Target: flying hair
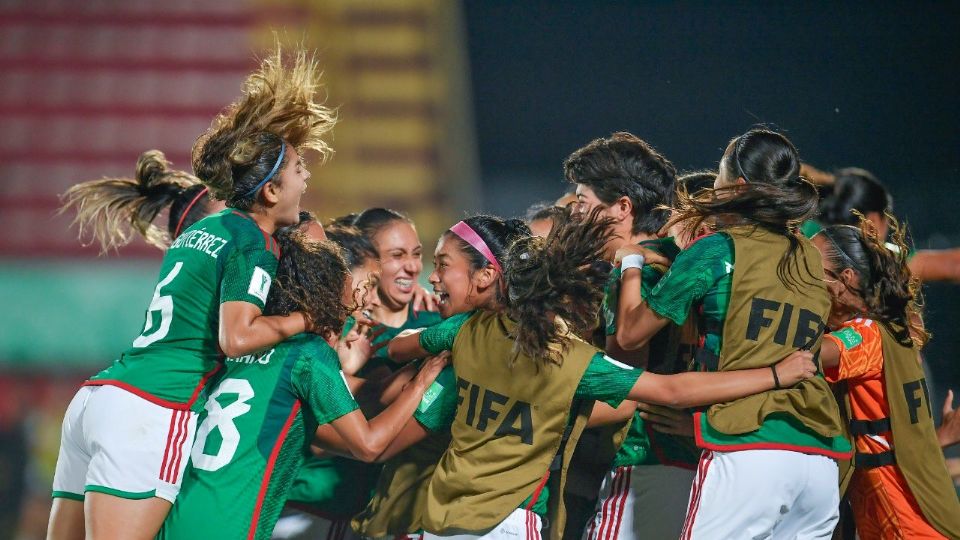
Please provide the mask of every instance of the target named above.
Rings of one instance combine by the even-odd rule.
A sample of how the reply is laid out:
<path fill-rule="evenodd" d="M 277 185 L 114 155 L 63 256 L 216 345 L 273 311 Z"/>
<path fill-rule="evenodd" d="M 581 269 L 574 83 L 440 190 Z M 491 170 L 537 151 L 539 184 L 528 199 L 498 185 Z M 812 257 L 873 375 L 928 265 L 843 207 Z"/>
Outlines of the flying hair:
<path fill-rule="evenodd" d="M 139 156 L 134 178 L 104 178 L 85 182 L 72 186 L 61 197 L 63 203 L 60 209 L 60 214 L 75 207 L 77 213 L 72 223 L 78 226 L 81 242 L 88 233 L 91 239 L 83 244 L 88 245 L 95 242 L 100 245 L 102 254 L 129 244 L 136 234 L 141 236 L 150 244 L 165 250 L 170 240 L 170 233 L 152 224 L 156 217 L 188 189 L 201 183 L 198 178 L 188 173 L 170 168 L 171 164 L 160 150 L 148 150 Z"/>
<path fill-rule="evenodd" d="M 324 139 L 324 135 L 331 130 L 336 122 L 336 111 L 323 105 L 319 98 L 322 90 L 321 73 L 316 57 L 301 48 L 287 59 L 278 41 L 271 55 L 261 61 L 259 69 L 248 77 L 243 84 L 241 97 L 215 118 L 206 132 L 198 138 L 193 148 L 192 159 L 194 170 L 217 198 L 236 203 L 253 198 L 255 193 L 244 197 L 245 192 L 262 180 L 263 175 L 253 179 L 248 187 L 244 175 L 266 151 L 274 151 L 270 165 L 275 164 L 280 144 L 287 143 L 301 153 L 306 150 L 315 150 L 324 161 L 334 152 Z M 264 137 L 266 133 L 276 137 Z"/>
<path fill-rule="evenodd" d="M 563 355 L 569 348 L 573 335 L 588 335 L 598 322 L 598 314 L 608 273 L 595 263 L 603 258 L 604 247 L 613 234 L 610 219 L 600 217 L 601 208 L 597 208 L 586 219 L 578 221 L 567 220 L 554 227 L 546 238 L 527 237 L 517 240 L 510 248 L 504 262 L 504 275 L 507 287 L 507 315 L 518 324 L 515 333 L 515 351 L 541 362 L 561 365 Z"/>

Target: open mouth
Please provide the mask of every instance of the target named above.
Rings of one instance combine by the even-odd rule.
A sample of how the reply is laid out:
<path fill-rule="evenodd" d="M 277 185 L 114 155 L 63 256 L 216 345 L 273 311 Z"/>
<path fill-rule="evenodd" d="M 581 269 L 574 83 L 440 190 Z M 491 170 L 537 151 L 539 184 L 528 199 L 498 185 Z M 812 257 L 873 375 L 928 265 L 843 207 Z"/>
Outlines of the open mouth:
<path fill-rule="evenodd" d="M 438 298 L 439 305 L 448 305 L 450 297 L 449 294 L 444 292 L 435 290 L 434 291 Z"/>
<path fill-rule="evenodd" d="M 407 279 L 397 278 L 394 282 L 397 287 L 401 292 L 405 293 L 412 292 L 413 288 L 413 280 Z"/>

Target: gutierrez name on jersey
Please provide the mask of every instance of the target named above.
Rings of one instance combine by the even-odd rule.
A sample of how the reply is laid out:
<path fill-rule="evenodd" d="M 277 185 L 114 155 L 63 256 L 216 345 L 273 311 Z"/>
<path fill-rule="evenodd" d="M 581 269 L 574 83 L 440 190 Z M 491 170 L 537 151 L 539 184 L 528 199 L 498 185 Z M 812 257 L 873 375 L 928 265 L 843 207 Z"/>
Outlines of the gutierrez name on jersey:
<path fill-rule="evenodd" d="M 207 232 L 203 229 L 199 229 L 182 233 L 171 246 L 170 249 L 185 248 L 189 248 L 197 250 L 207 254 L 216 259 L 220 251 L 227 243 L 227 240 Z"/>

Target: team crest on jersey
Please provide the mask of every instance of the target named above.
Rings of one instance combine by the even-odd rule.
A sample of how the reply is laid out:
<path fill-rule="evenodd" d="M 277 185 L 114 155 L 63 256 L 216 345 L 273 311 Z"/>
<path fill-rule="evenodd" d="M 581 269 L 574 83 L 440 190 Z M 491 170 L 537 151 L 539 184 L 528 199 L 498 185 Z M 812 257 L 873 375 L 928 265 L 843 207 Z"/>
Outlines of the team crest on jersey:
<path fill-rule="evenodd" d="M 248 289 L 248 294 L 255 296 L 263 302 L 266 303 L 272 279 L 268 272 L 259 267 L 255 267 Z"/>

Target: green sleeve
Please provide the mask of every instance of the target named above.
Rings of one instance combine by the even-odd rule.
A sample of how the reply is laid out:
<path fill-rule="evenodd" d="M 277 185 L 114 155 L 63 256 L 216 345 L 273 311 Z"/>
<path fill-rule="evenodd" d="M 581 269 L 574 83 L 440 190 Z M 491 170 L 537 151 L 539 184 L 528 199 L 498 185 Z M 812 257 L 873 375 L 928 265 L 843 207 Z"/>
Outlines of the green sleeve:
<path fill-rule="evenodd" d="M 597 352 L 591 360 L 575 392 L 575 397 L 585 399 L 601 401 L 616 409 L 627 396 L 644 370 L 626 365 L 609 358 L 601 352 Z"/>
<path fill-rule="evenodd" d="M 309 345 L 305 345 L 293 369 L 292 382 L 295 392 L 302 402 L 314 415 L 319 425 L 326 424 L 358 409 L 359 407 L 348 388 L 335 350 L 320 340 L 312 340 Z"/>
<path fill-rule="evenodd" d="M 458 392 L 455 375 L 452 366 L 447 365 L 440 373 L 436 379 L 424 394 L 420 404 L 414 414 L 414 418 L 425 428 L 432 432 L 438 432 L 449 431 L 455 417 L 458 403 Z"/>
<path fill-rule="evenodd" d="M 454 315 L 432 326 L 425 328 L 419 335 L 419 343 L 422 348 L 432 354 L 438 354 L 444 351 L 452 350 L 455 339 L 461 327 L 475 313 L 471 311 Z"/>
<path fill-rule="evenodd" d="M 271 252 L 261 248 L 257 249 L 234 250 L 230 252 L 224 267 L 220 293 L 220 302 L 237 301 L 244 301 L 255 305 L 262 310 L 264 308 L 277 267 L 277 257 Z"/>
<path fill-rule="evenodd" d="M 690 312 L 692 306 L 704 298 L 717 279 L 718 273 L 714 270 L 719 266 L 729 265 L 727 272 L 732 271 L 732 249 L 731 242 L 725 234 L 714 233 L 697 241 L 679 254 L 667 272 L 645 298 L 649 307 L 662 316 L 669 318 L 678 325 L 684 324 Z"/>

